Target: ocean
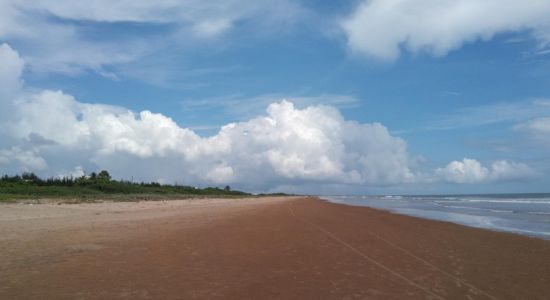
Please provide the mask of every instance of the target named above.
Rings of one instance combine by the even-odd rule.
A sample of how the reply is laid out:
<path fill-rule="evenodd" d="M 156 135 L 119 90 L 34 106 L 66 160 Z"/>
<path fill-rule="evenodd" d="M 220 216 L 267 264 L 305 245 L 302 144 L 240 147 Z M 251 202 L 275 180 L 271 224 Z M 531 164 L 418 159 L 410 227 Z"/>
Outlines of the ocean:
<path fill-rule="evenodd" d="M 322 196 L 322 198 L 331 202 L 359 206 L 366 206 L 402 214 L 424 218 L 452 222 L 468 226 L 516 233 L 550 240 L 550 194 L 494 194 L 492 195 L 434 195 L 412 196 Z"/>

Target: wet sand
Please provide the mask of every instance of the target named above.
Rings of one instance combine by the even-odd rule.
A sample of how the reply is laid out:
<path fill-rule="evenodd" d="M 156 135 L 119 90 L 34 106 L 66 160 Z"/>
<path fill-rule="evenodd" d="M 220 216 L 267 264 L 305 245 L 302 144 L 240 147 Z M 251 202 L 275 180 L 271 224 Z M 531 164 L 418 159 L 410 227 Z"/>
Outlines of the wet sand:
<path fill-rule="evenodd" d="M 0 204 L 0 299 L 547 299 L 550 294 L 550 241 L 393 214 L 364 207 L 353 207 L 325 202 L 315 198 L 283 198 L 177 200 L 173 201 L 58 205 L 54 204 L 27 205 Z"/>

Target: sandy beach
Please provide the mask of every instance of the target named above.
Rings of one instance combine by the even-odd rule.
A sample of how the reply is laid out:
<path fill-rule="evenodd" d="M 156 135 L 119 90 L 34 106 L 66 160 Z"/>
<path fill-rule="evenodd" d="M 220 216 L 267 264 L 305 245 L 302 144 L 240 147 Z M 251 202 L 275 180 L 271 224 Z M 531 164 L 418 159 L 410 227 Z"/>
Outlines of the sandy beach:
<path fill-rule="evenodd" d="M 275 198 L 214 199 L 82 204 L 4 204 L 0 206 L 0 299 L 547 299 L 550 294 L 550 241 L 398 215 L 363 207 L 354 207 L 329 203 L 313 197 L 273 197 Z"/>

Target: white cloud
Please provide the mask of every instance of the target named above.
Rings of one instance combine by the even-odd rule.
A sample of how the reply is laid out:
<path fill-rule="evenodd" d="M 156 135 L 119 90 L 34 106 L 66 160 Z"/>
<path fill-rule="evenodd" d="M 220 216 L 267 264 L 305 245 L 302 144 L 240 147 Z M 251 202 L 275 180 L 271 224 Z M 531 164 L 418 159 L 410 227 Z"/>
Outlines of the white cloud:
<path fill-rule="evenodd" d="M 489 174 L 489 170 L 481 165 L 478 161 L 471 159 L 464 158 L 462 162 L 460 161 L 453 161 L 448 164 L 445 168 L 440 168 L 436 170 L 436 174 L 440 176 L 447 181 L 451 182 L 460 183 L 474 183 L 483 181 L 487 179 Z"/>
<path fill-rule="evenodd" d="M 21 76 L 23 69 L 24 65 L 24 61 L 20 58 L 19 54 L 8 45 L 6 44 L 0 44 L 0 56 L 1 60 L 0 69 L 0 80 L 3 84 L 2 89 L 0 89 L 0 93 L 2 93 L 5 98 L 7 93 L 15 91 L 19 89 L 21 85 Z"/>
<path fill-rule="evenodd" d="M 197 35 L 205 37 L 214 37 L 219 35 L 231 28 L 231 21 L 226 19 L 217 19 L 219 20 L 207 21 L 203 21 L 198 23 L 193 26 L 193 30 Z"/>
<path fill-rule="evenodd" d="M 530 121 L 522 125 L 521 126 L 526 129 L 530 130 L 537 133 L 541 135 L 550 135 L 550 118 L 537 118 L 535 119 Z"/>
<path fill-rule="evenodd" d="M 503 102 L 487 105 L 463 108 L 454 113 L 443 116 L 429 125 L 426 129 L 452 129 L 475 126 L 487 125 L 499 123 L 514 122 L 522 122 L 540 117 L 545 117 L 550 115 L 550 100 L 542 98 L 533 100 L 512 102 Z"/>
<path fill-rule="evenodd" d="M 120 0 L 116 1 L 102 0 L 94 0 L 83 2 L 73 2 L 63 3 L 53 0 L 41 0 L 32 2 L 32 7 L 38 10 L 44 10 L 51 14 L 64 19 L 103 22 L 146 22 L 167 23 L 171 22 L 199 24 L 205 22 L 212 22 L 224 19 L 231 23 L 239 19 L 248 18 L 258 15 L 271 18 L 281 19 L 292 18 L 300 6 L 288 1 L 265 1 L 261 2 L 245 0 L 214 0 L 210 1 L 194 0 L 179 1 L 169 0 L 162 0 L 153 2 L 141 0 Z M 27 4 L 26 8 L 31 7 Z"/>
<path fill-rule="evenodd" d="M 550 145 L 550 117 L 542 117 L 536 118 L 522 123 L 515 126 L 515 129 L 527 134 L 529 138 L 538 143 L 544 145 Z"/>
<path fill-rule="evenodd" d="M 219 184 L 233 183 L 252 188 L 269 188 L 277 185 L 307 183 L 327 183 L 383 185 L 413 182 L 414 174 L 410 169 L 406 141 L 392 135 L 379 123 L 362 124 L 344 119 L 336 108 L 314 104 L 299 110 L 288 100 L 268 104 L 267 114 L 242 122 L 224 125 L 216 135 L 204 138 L 187 128 L 183 128 L 166 116 L 148 111 L 136 113 L 121 107 L 83 103 L 60 91 L 47 90 L 31 92 L 22 87 L 16 101 L 11 101 L 10 115 L 13 119 L 0 121 L 6 130 L 4 137 L 14 143 L 2 150 L 2 162 L 12 170 L 32 169 L 50 174 L 65 174 L 76 166 L 91 166 L 97 169 L 108 169 L 116 175 L 128 178 L 136 174 L 142 174 L 144 180 L 178 181 L 193 184 L 202 182 Z M 9 46 L 3 46 L 0 58 L 18 56 Z M 12 76 L 3 76 L 9 83 L 20 74 L 18 67 L 12 67 Z"/>
<path fill-rule="evenodd" d="M 19 149 L 19 147 L 13 147 L 9 149 L 0 149 L 0 166 L 4 165 L 15 164 L 19 165 L 21 171 L 40 171 L 45 170 L 48 166 L 47 162 L 41 157 L 39 155 L 36 151 Z"/>
<path fill-rule="evenodd" d="M 11 94 L 0 98 L 0 111 L 7 111 L 11 117 L 0 119 L 0 163 L 3 172 L 39 171 L 45 175 L 58 174 L 81 174 L 86 170 L 108 169 L 118 178 L 156 181 L 168 183 L 176 182 L 188 184 L 234 184 L 243 188 L 266 191 L 278 186 L 356 186 L 361 185 L 380 186 L 429 181 L 426 176 L 412 170 L 417 163 L 409 156 L 406 141 L 393 135 L 380 123 L 360 123 L 344 119 L 338 110 L 331 106 L 311 104 L 299 109 L 291 102 L 283 100 L 269 104 L 265 114 L 244 121 L 223 126 L 213 136 L 201 137 L 189 128 L 183 128 L 166 116 L 148 111 L 137 113 L 121 107 L 84 103 L 61 91 L 44 90 L 40 91 L 30 90 L 19 84 Z M 467 183 L 522 179 L 534 173 L 524 164 L 498 160 L 489 167 L 484 167 L 477 160 L 465 159 L 450 164 L 435 171 L 437 177 L 449 182 Z M 21 83 L 20 76 L 24 61 L 6 44 L 0 47 L 0 61 L 9 57 L 17 62 L 0 70 L 0 83 Z"/>
<path fill-rule="evenodd" d="M 530 31 L 539 43 L 539 48 L 543 48 L 548 45 L 550 33 L 550 2 L 545 0 L 518 1 L 514 0 L 487 0 L 483 1 L 475 0 L 370 0 L 361 2 L 350 16 L 340 24 L 347 37 L 349 48 L 354 52 L 385 60 L 394 60 L 398 58 L 402 49 L 415 53 L 420 52 L 425 52 L 438 56 L 444 55 L 451 51 L 461 47 L 465 43 L 481 40 L 490 40 L 495 34 L 510 32 Z"/>
<path fill-rule="evenodd" d="M 412 180 L 413 175 L 408 166 L 408 156 L 405 142 L 399 138 L 391 136 L 385 127 L 379 124 L 360 124 L 344 120 L 336 109 L 324 106 L 311 106 L 301 110 L 294 107 L 292 103 L 285 101 L 269 105 L 266 116 L 255 118 L 245 122 L 228 124 L 212 137 L 201 138 L 191 130 L 180 127 L 168 117 L 146 111 L 137 114 L 118 108 L 80 103 L 62 92 L 43 91 L 29 101 L 20 103 L 18 107 L 18 121 L 13 124 L 11 133 L 22 140 L 33 135 L 52 142 L 63 151 L 72 152 L 82 151 L 90 153 L 92 161 L 104 168 L 112 169 L 107 163 L 122 156 L 137 163 L 153 160 L 165 160 L 172 165 L 175 173 L 196 182 L 204 181 L 216 183 L 229 182 L 248 182 L 256 185 L 293 180 L 321 182 L 330 181 L 353 184 L 364 183 L 379 185 L 403 183 Z M 55 146 L 47 144 L 37 148 L 42 149 Z M 121 174 L 126 170 L 114 170 Z"/>
<path fill-rule="evenodd" d="M 5 120 L 10 117 L 10 111 L 13 111 L 13 101 L 17 96 L 22 85 L 21 75 L 24 67 L 24 61 L 15 50 L 13 50 L 8 44 L 0 44 L 0 120 Z M 0 127 L 0 135 L 5 128 Z"/>
<path fill-rule="evenodd" d="M 31 70 L 41 72 L 56 72 L 72 74 L 90 70 L 109 77 L 117 76 L 107 70 L 110 66 L 128 63 L 159 50 L 167 45 L 180 47 L 185 44 L 196 45 L 198 40 L 205 38 L 209 39 L 220 36 L 234 28 L 238 22 L 252 22 L 256 27 L 273 28 L 282 24 L 293 24 L 303 12 L 301 6 L 291 1 L 274 1 L 222 0 L 206 1 L 194 0 L 182 1 L 166 0 L 150 2 L 141 0 L 131 1 L 124 0 L 112 1 L 106 0 L 72 1 L 41 0 L 35 1 L 0 0 L 0 39 L 17 45 Z M 128 28 L 139 25 L 139 30 L 111 30 L 122 23 Z"/>
<path fill-rule="evenodd" d="M 464 184 L 467 183 L 480 183 L 492 181 L 521 180 L 533 176 L 534 172 L 530 167 L 522 163 L 509 162 L 502 160 L 493 162 L 490 167 L 485 167 L 478 161 L 474 159 L 465 158 L 461 161 L 453 161 L 443 168 L 436 169 L 435 173 L 438 178 L 448 182 Z"/>
<path fill-rule="evenodd" d="M 491 173 L 490 180 L 510 180 L 523 179 L 534 176 L 535 172 L 528 166 L 522 163 L 510 162 L 500 160 L 502 161 L 496 161 L 491 164 Z"/>
<path fill-rule="evenodd" d="M 61 172 L 56 176 L 59 178 L 63 178 L 67 177 L 78 178 L 86 175 L 85 172 L 84 168 L 81 166 L 77 166 L 71 171 Z"/>
<path fill-rule="evenodd" d="M 196 111 L 222 108 L 226 114 L 239 118 L 248 118 L 262 113 L 269 104 L 283 99 L 287 99 L 292 102 L 298 107 L 304 107 L 321 104 L 328 105 L 339 108 L 352 108 L 360 105 L 360 100 L 356 97 L 351 95 L 333 94 L 325 94 L 314 96 L 309 96 L 299 95 L 291 96 L 279 94 L 267 94 L 251 97 L 247 97 L 238 95 L 225 95 L 221 97 L 217 97 L 198 99 L 186 99 L 180 103 L 185 111 L 191 112 Z"/>
<path fill-rule="evenodd" d="M 105 38 L 94 40 L 86 38 L 85 28 L 73 22 L 59 22 L 56 14 L 51 14 L 44 3 L 26 2 L 7 0 L 0 0 L 0 40 L 18 44 L 20 49 L 24 49 L 22 55 L 25 59 L 30 70 L 41 72 L 55 72 L 71 74 L 77 73 L 83 70 L 90 70 L 104 73 L 103 67 L 107 65 L 128 62 L 144 54 L 150 46 L 145 42 L 133 37 L 117 37 L 116 41 L 108 41 L 108 34 L 104 34 Z"/>

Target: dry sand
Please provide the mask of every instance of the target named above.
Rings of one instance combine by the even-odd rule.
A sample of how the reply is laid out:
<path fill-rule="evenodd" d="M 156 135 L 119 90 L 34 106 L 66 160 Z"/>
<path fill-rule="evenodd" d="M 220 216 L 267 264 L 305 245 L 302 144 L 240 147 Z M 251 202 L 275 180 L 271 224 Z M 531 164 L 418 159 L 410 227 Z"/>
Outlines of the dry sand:
<path fill-rule="evenodd" d="M 393 214 L 363 207 L 353 207 L 328 203 L 315 198 L 279 197 L 244 199 L 208 199 L 143 202 L 81 204 L 0 205 L 0 299 L 548 299 L 550 295 L 550 241 L 466 227 L 449 223 L 426 220 Z"/>

